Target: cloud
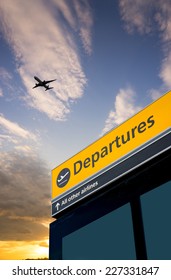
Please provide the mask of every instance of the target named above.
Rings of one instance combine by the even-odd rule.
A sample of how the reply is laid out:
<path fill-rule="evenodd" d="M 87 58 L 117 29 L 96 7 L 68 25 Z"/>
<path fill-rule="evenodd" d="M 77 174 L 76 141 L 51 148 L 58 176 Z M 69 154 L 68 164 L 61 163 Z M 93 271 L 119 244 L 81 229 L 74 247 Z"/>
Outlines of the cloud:
<path fill-rule="evenodd" d="M 163 81 L 166 87 L 169 89 L 171 88 L 171 49 L 167 57 L 168 58 L 166 58 L 163 60 L 160 74 L 160 77 Z"/>
<path fill-rule="evenodd" d="M 2 147 L 3 150 L 5 148 L 5 144 L 6 145 L 10 143 L 15 145 L 19 142 L 18 141 L 14 136 L 12 136 L 5 134 L 0 134 L 0 149 Z"/>
<path fill-rule="evenodd" d="M 149 92 L 152 99 L 153 100 L 154 100 L 158 99 L 161 95 L 161 91 L 159 90 L 153 89 L 152 88 Z"/>
<path fill-rule="evenodd" d="M 12 80 L 12 76 L 11 73 L 8 72 L 4 67 L 0 67 L 0 72 L 1 82 L 5 88 L 9 88 L 7 89 L 11 88 L 10 84 Z M 0 97 L 4 97 L 4 89 L 2 86 L 0 89 Z M 14 88 L 14 85 L 13 86 Z"/>
<path fill-rule="evenodd" d="M 10 153 L 2 152 L 0 155 L 1 159 L 0 166 L 0 222 L 1 225 L 0 230 L 0 237 L 1 241 L 10 240 L 24 241 L 39 240 L 47 238 L 48 230 L 44 224 L 50 219 L 50 179 L 49 170 L 45 163 L 37 156 L 21 156 L 16 153 Z"/>
<path fill-rule="evenodd" d="M 4 96 L 3 95 L 3 91 L 0 87 L 0 97 Z"/>
<path fill-rule="evenodd" d="M 1 114 L 0 115 L 0 149 L 5 150 L 13 148 L 15 150 L 21 153 L 28 154 L 34 154 L 37 150 L 38 146 L 40 145 L 39 136 L 32 132 L 26 129 L 17 123 L 10 120 L 6 118 Z"/>
<path fill-rule="evenodd" d="M 31 132 L 30 132 L 27 130 L 23 128 L 18 124 L 11 121 L 7 119 L 2 115 L 0 115 L 0 126 L 9 132 L 9 133 L 25 139 L 29 139 L 28 138 L 35 141 L 36 140 L 36 136 Z"/>
<path fill-rule="evenodd" d="M 0 218 L 1 231 L 0 229 L 1 241 L 33 241 L 44 239 L 48 237 L 48 230 L 42 225 L 36 221 L 23 220 L 19 218 L 14 219 L 2 216 Z"/>
<path fill-rule="evenodd" d="M 157 1 L 153 0 L 149 1 L 133 0 L 120 0 L 119 3 L 120 11 L 122 19 L 124 22 L 126 30 L 130 33 L 137 31 L 141 34 L 148 34 L 157 31 L 160 37 L 162 44 L 162 48 L 164 56 L 163 60 L 161 62 L 161 69 L 159 75 L 162 81 L 161 89 L 150 89 L 152 100 L 157 96 L 162 94 L 164 90 L 169 90 L 171 87 L 171 82 L 170 78 L 171 72 L 171 43 L 170 45 L 171 39 L 171 5 L 170 0 L 159 0 Z"/>
<path fill-rule="evenodd" d="M 136 113 L 141 110 L 141 107 L 137 106 L 136 107 L 135 100 L 136 95 L 134 90 L 130 87 L 129 87 L 125 89 L 120 89 L 117 95 L 116 96 L 114 104 L 114 110 L 111 110 L 105 122 L 105 124 L 104 128 L 102 132 L 102 136 L 104 134 L 116 126 L 117 126 L 129 118 Z"/>
<path fill-rule="evenodd" d="M 171 5 L 170 0 L 160 0 L 156 3 L 157 5 L 157 9 L 155 16 L 155 18 L 158 24 L 159 29 L 160 29 L 163 42 L 169 42 L 171 39 Z M 169 48 L 170 50 L 170 47 Z"/>
<path fill-rule="evenodd" d="M 46 114 L 50 119 L 57 120 L 65 119 L 70 110 L 71 103 L 82 97 L 87 81 L 82 67 L 76 42 L 78 28 L 85 49 L 87 53 L 91 53 L 91 37 L 92 15 L 90 9 L 86 1 L 63 1 L 51 0 L 47 2 L 42 0 L 38 1 L 15 1 L 11 0 L 7 1 L 3 0 L 0 3 L 0 14 L 1 28 L 6 39 L 13 49 L 17 65 L 18 72 L 27 91 L 25 99 L 28 105 L 41 112 Z M 48 93 L 41 89 L 32 90 L 33 84 L 33 76 L 38 75 L 41 79 L 49 79 L 58 78 L 54 85 L 54 89 Z M 82 13 L 84 10 L 84 17 Z"/>
<path fill-rule="evenodd" d="M 5 69 L 6 68 L 0 67 L 0 71 L 1 81 L 2 79 L 7 82 L 12 79 L 12 75 Z"/>
<path fill-rule="evenodd" d="M 125 22 L 125 27 L 126 29 L 129 33 L 133 33 L 136 29 L 140 34 L 149 33 L 153 30 L 153 13 L 155 9 L 157 1 L 153 0 L 149 1 L 135 0 L 120 0 L 119 3 L 120 10 L 121 16 L 124 22 Z"/>
<path fill-rule="evenodd" d="M 0 67 L 0 73 L 1 79 L 0 83 L 1 83 L 0 93 L 0 97 L 2 96 L 5 101 L 10 102 L 19 98 L 20 98 L 20 95 L 23 95 L 24 91 L 22 87 L 19 84 L 17 76 L 15 74 L 16 70 L 15 68 L 14 72 L 15 73 L 13 73 L 9 71 L 3 67 Z M 10 59 L 9 54 L 7 57 Z M 1 25 L 0 27 L 0 33 L 1 31 Z M 14 76 L 15 75 L 15 78 Z"/>
<path fill-rule="evenodd" d="M 78 18 L 79 33 L 83 44 L 83 46 L 88 54 L 91 54 L 92 52 L 92 36 L 91 31 L 93 23 L 92 13 L 90 7 L 88 3 L 88 1 L 81 0 L 81 1 L 74 0 L 75 9 L 77 14 Z"/>
<path fill-rule="evenodd" d="M 163 88 L 164 86 L 165 90 L 170 90 L 171 86 L 171 78 L 170 80 L 171 74 L 171 26 L 171 4 L 169 0 L 162 1 L 160 0 L 158 4 L 158 9 L 156 15 L 156 19 L 161 33 L 161 37 L 163 46 L 164 57 L 161 64 L 161 69 L 159 75 L 163 83 Z"/>
<path fill-rule="evenodd" d="M 92 52 L 92 32 L 93 20 L 92 11 L 88 1 L 82 0 L 69 0 L 71 1 L 65 0 L 61 1 L 55 0 L 53 0 L 53 2 L 62 14 L 66 21 L 69 25 L 74 31 L 79 33 L 82 44 L 86 52 L 89 56 Z"/>

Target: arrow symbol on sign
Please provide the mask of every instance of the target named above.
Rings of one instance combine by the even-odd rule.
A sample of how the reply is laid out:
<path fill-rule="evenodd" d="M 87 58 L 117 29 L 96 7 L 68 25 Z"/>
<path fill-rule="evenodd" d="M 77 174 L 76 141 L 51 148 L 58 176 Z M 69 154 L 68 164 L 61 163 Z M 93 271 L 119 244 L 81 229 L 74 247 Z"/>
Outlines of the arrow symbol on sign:
<path fill-rule="evenodd" d="M 56 207 L 58 212 L 60 205 L 60 204 L 61 203 L 57 203 L 55 207 Z"/>

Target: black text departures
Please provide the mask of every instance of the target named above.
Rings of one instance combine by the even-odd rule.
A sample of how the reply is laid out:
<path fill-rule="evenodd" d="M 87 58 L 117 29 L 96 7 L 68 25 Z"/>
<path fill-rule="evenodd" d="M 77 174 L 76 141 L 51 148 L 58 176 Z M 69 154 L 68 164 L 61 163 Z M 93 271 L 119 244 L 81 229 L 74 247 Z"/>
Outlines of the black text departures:
<path fill-rule="evenodd" d="M 99 151 L 95 151 L 91 156 L 86 158 L 82 161 L 83 160 L 79 160 L 74 163 L 74 175 L 78 174 L 79 172 L 85 168 L 90 168 L 88 167 L 94 168 L 97 163 L 103 158 L 114 152 L 116 148 L 118 149 L 125 145 L 140 134 L 144 133 L 146 130 L 151 128 L 155 123 L 154 116 L 152 115 L 145 121 L 143 121 L 139 123 L 139 124 L 127 131 L 121 135 L 117 135 L 108 145 L 102 147 Z"/>

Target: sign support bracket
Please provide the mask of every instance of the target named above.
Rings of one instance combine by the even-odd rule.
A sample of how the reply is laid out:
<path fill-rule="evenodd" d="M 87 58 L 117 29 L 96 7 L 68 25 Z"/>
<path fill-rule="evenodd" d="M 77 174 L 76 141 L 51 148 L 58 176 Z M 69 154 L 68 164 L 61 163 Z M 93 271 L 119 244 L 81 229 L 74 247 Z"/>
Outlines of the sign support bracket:
<path fill-rule="evenodd" d="M 134 198 L 130 203 L 131 207 L 132 219 L 133 223 L 134 237 L 136 253 L 137 260 L 147 260 L 147 254 L 145 238 L 143 221 L 142 214 L 141 203 L 139 195 L 138 197 Z"/>

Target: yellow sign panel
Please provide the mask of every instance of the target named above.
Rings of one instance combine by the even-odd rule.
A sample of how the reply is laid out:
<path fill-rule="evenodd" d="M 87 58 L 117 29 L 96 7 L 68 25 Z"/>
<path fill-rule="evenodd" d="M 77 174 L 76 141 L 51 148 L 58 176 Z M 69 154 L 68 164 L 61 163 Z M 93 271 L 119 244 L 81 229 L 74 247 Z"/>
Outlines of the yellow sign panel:
<path fill-rule="evenodd" d="M 114 129 L 68 160 L 52 170 L 52 200 L 68 191 L 72 188 L 83 182 L 101 171 L 134 150 L 166 130 L 171 126 L 171 91 L 170 91 L 131 118 Z"/>

